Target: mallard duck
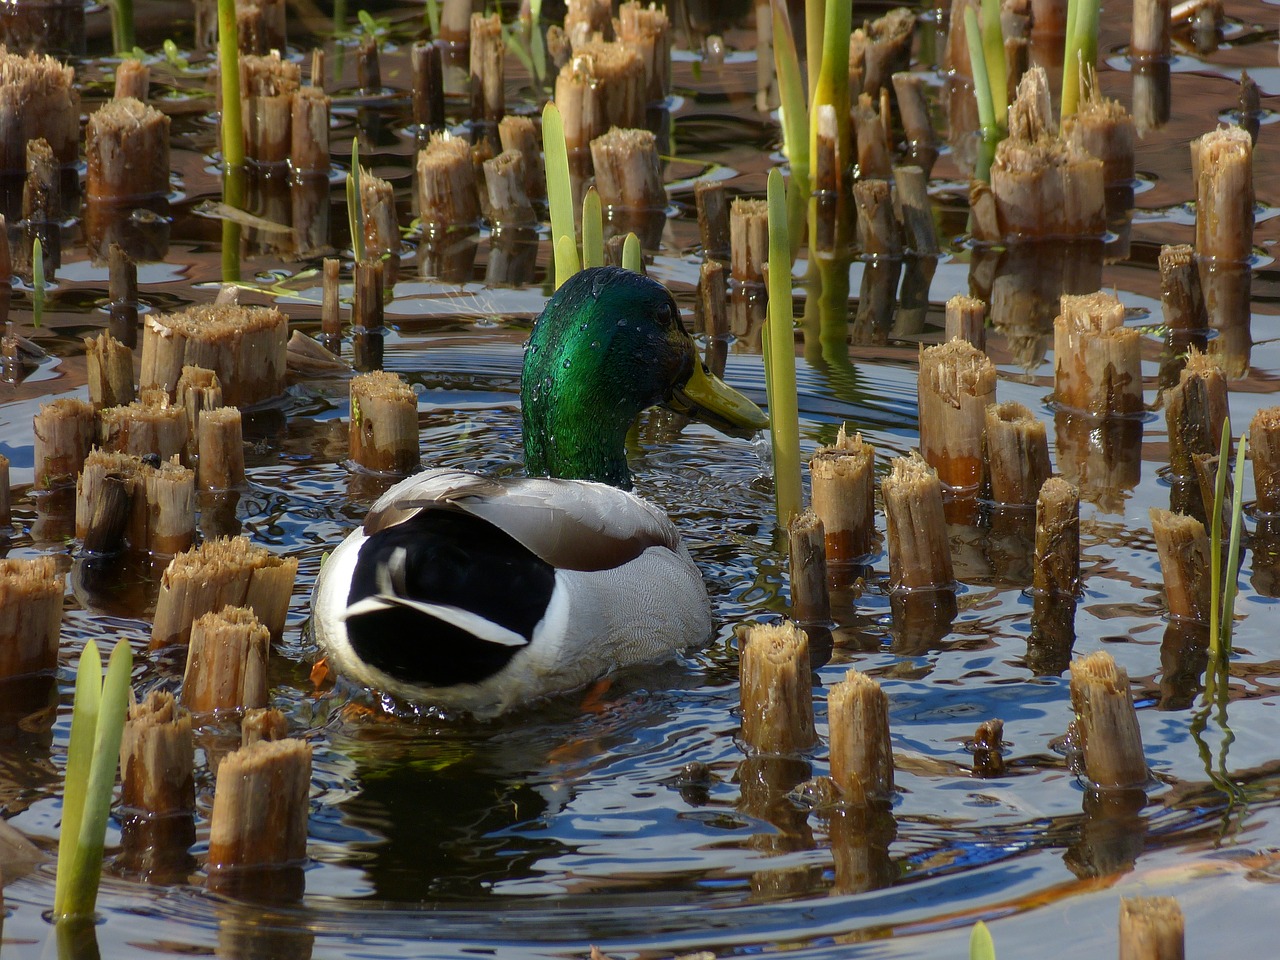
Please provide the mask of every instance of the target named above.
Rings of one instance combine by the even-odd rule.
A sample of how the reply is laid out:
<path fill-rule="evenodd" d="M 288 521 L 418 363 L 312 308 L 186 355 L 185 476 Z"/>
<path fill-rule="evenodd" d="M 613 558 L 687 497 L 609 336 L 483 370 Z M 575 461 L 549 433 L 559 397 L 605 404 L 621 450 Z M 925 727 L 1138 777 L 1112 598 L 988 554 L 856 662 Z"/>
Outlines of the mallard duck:
<path fill-rule="evenodd" d="M 348 536 L 323 564 L 313 595 L 313 630 L 333 669 L 363 684 L 409 702 L 434 704 L 487 718 L 538 698 L 573 690 L 620 667 L 657 660 L 711 637 L 710 607 L 704 582 L 672 522 L 659 510 L 632 494 L 625 447 L 627 432 L 640 411 L 659 403 L 728 431 L 748 434 L 768 424 L 760 408 L 704 368 L 673 299 L 662 284 L 627 270 L 607 267 L 583 270 L 551 296 L 526 345 L 521 394 L 527 478 L 488 478 L 454 470 L 428 470 L 397 483 L 374 504 L 362 527 Z"/>

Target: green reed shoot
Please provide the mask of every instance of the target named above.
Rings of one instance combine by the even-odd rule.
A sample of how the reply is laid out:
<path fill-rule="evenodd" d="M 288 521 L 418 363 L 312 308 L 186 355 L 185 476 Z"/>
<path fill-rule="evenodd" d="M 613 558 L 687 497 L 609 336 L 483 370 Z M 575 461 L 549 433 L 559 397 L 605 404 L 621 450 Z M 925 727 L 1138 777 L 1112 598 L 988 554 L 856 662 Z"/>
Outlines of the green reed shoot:
<path fill-rule="evenodd" d="M 32 260 L 32 282 L 33 286 L 32 299 L 33 325 L 38 329 L 41 325 L 45 302 L 46 284 L 43 249 L 41 240 L 37 237 L 33 241 Z"/>
<path fill-rule="evenodd" d="M 788 233 L 790 240 L 790 258 L 793 262 L 799 250 L 803 232 L 803 223 L 810 191 L 809 169 L 810 165 L 808 121 L 805 86 L 802 78 L 794 36 L 785 0 L 772 0 L 775 68 L 778 79 L 781 104 L 779 111 L 786 154 L 790 161 L 791 180 L 789 192 Z"/>
<path fill-rule="evenodd" d="M 361 170 L 358 143 L 358 138 L 353 138 L 352 149 L 351 169 L 346 178 L 346 191 L 349 225 L 355 262 L 362 262 L 366 257 L 364 221 L 361 185 Z"/>
<path fill-rule="evenodd" d="M 1068 0 L 1066 43 L 1063 70 L 1060 118 L 1064 119 L 1077 111 L 1081 93 L 1082 80 L 1087 76 L 1086 68 L 1096 67 L 1098 44 L 1099 18 L 1099 0 Z"/>
<path fill-rule="evenodd" d="M 71 735 L 69 743 L 53 911 L 56 919 L 92 916 L 101 874 L 106 827 L 119 760 L 120 743 L 128 705 L 132 656 L 128 641 L 120 640 L 113 649 L 104 682 L 100 655 L 95 642 L 89 640 L 81 655 L 77 671 Z"/>
<path fill-rule="evenodd" d="M 604 266 L 603 212 L 600 197 L 595 187 L 591 185 L 585 194 L 582 207 L 582 264 L 584 268 Z"/>
<path fill-rule="evenodd" d="M 109 4 L 111 12 L 113 46 L 116 53 L 124 53 L 133 49 L 135 45 L 134 14 L 132 0 L 110 0 Z"/>
<path fill-rule="evenodd" d="M 990 92 L 995 124 L 1001 130 L 1007 130 L 1008 92 L 1008 81 L 1003 32 L 1000 19 L 1000 0 L 981 0 L 981 32 L 983 55 Z"/>
<path fill-rule="evenodd" d="M 550 100 L 543 109 L 543 130 L 544 162 L 555 267 L 555 287 L 557 288 L 580 269 L 577 252 L 573 212 L 573 201 L 566 142 L 561 114 L 554 102 Z"/>
<path fill-rule="evenodd" d="M 767 186 L 769 234 L 768 287 L 768 313 L 763 332 L 767 376 L 766 380 L 774 466 L 776 507 L 779 525 L 785 528 L 801 508 L 801 476 L 792 294 L 787 189 L 779 169 L 774 168 L 769 171 Z"/>
<path fill-rule="evenodd" d="M 645 274 L 642 251 L 638 236 L 634 232 L 629 232 L 624 239 L 622 255 L 622 266 L 630 271 L 641 274 Z"/>
<path fill-rule="evenodd" d="M 240 79 L 237 22 L 234 0 L 218 0 L 218 51 L 222 99 L 221 131 L 224 162 L 227 168 L 244 166 L 245 153 L 240 91 Z"/>
<path fill-rule="evenodd" d="M 426 0 L 424 17 L 432 38 L 438 38 L 440 34 L 440 5 L 439 0 Z"/>
<path fill-rule="evenodd" d="M 996 954 L 993 939 L 986 924 L 981 920 L 976 922 L 971 931 L 969 947 L 969 960 L 996 960 Z"/>

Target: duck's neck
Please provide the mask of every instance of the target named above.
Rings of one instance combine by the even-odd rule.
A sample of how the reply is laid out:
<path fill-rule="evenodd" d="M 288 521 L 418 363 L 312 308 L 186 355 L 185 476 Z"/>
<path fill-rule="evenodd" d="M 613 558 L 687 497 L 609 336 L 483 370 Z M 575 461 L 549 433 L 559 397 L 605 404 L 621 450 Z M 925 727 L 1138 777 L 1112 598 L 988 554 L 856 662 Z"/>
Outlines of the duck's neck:
<path fill-rule="evenodd" d="M 618 397 L 602 396 L 569 377 L 546 376 L 527 378 L 522 388 L 523 433 L 526 468 L 529 475 L 598 481 L 626 489 L 631 487 L 632 481 L 626 458 L 626 434 L 635 415 L 618 411 Z"/>

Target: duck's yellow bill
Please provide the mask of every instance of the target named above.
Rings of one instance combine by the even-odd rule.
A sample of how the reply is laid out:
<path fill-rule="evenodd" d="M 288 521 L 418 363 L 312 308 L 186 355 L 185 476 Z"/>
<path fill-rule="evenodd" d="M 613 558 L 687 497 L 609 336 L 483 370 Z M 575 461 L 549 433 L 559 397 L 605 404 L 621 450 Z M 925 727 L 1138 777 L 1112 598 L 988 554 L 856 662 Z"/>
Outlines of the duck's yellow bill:
<path fill-rule="evenodd" d="M 694 364 L 694 372 L 684 385 L 676 388 L 668 405 L 677 412 L 693 417 L 729 434 L 750 434 L 767 427 L 769 423 L 767 416 L 755 403 L 708 370 L 704 364 L 699 362 Z"/>

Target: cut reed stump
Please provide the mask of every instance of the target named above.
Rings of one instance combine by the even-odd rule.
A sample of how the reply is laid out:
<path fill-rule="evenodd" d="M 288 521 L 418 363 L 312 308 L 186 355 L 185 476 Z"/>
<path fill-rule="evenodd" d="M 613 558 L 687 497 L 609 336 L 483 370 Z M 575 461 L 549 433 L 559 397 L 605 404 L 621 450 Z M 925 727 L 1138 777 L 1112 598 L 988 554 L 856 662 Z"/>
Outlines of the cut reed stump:
<path fill-rule="evenodd" d="M 887 698 L 876 680 L 855 670 L 848 670 L 844 679 L 831 687 L 828 696 L 828 714 L 831 776 L 847 799 L 859 803 L 872 798 L 884 800 L 891 796 L 894 788 L 894 766 L 891 745 Z"/>
<path fill-rule="evenodd" d="M 200 411 L 198 425 L 199 476 L 200 490 L 205 491 L 226 490 L 240 486 L 245 481 L 245 470 L 241 411 L 234 407 L 219 407 L 214 409 Z"/>
<path fill-rule="evenodd" d="M 920 449 L 925 461 L 937 471 L 938 478 L 959 498 L 976 497 L 983 482 L 983 437 L 986 421 L 986 408 L 995 402 L 996 372 L 994 364 L 977 348 L 963 340 L 954 340 L 944 345 L 921 348 L 918 380 L 920 439 Z"/>
<path fill-rule="evenodd" d="M 620 17 L 616 23 L 618 38 L 623 44 L 639 52 L 643 65 L 646 101 L 650 103 L 658 103 L 666 100 L 670 93 L 672 71 L 671 48 L 671 22 L 665 10 L 652 3 L 646 7 L 637 0 L 621 3 L 618 12 Z"/>
<path fill-rule="evenodd" d="M 76 536 L 84 540 L 86 552 L 113 552 L 123 546 L 168 556 L 189 548 L 194 538 L 194 473 L 174 459 L 152 467 L 135 454 L 94 449 L 88 458 L 77 484 L 76 509 Z"/>
<path fill-rule="evenodd" d="M 864 178 L 853 184 L 853 195 L 857 218 L 857 235 L 863 254 L 869 257 L 882 257 L 894 258 L 902 256 L 902 241 L 901 230 L 894 212 L 890 186 L 888 180 Z"/>
<path fill-rule="evenodd" d="M 1255 485 L 1255 510 L 1257 514 L 1268 517 L 1280 514 L 1280 407 L 1269 407 L 1257 411 L 1251 421 L 1249 431 L 1249 450 L 1252 456 Z"/>
<path fill-rule="evenodd" d="M 0 680 L 38 672 L 51 671 L 56 668 L 65 584 L 55 556 L 46 555 L 27 559 L 0 559 Z"/>
<path fill-rule="evenodd" d="M 273 708 L 251 708 L 245 710 L 241 723 L 241 746 L 244 747 L 260 741 L 272 741 L 285 739 L 288 734 L 288 721 L 280 710 Z"/>
<path fill-rule="evenodd" d="M 244 54 L 264 55 L 273 50 L 284 50 L 287 42 L 287 12 L 284 0 L 238 0 L 235 4 L 236 12 L 237 43 L 239 51 Z"/>
<path fill-rule="evenodd" d="M 638 211 L 664 210 L 667 198 L 663 184 L 661 167 L 655 135 L 648 130 L 615 128 L 592 140 L 590 146 L 596 178 L 595 185 L 606 209 L 615 208 Z"/>
<path fill-rule="evenodd" d="M 881 486 L 885 508 L 891 584 L 894 588 L 950 588 L 954 581 L 950 547 L 944 512 L 942 487 L 936 471 L 914 451 L 910 456 L 895 458 Z"/>
<path fill-rule="evenodd" d="M 131 453 L 141 456 L 156 454 L 164 461 L 176 455 L 185 455 L 188 437 L 188 427 L 185 409 L 170 402 L 169 394 L 159 389 L 142 389 L 140 399 L 126 406 L 108 407 L 99 411 L 97 437 L 99 446 L 105 450 Z"/>
<path fill-rule="evenodd" d="M 1253 253 L 1254 193 L 1252 170 L 1252 142 L 1247 132 L 1236 126 L 1222 126 L 1192 142 L 1193 169 L 1197 190 L 1196 217 L 1196 252 L 1200 258 L 1215 261 L 1246 262 Z"/>
<path fill-rule="evenodd" d="M 301 69 L 298 64 L 281 58 L 277 49 L 265 55 L 246 55 L 239 59 L 245 155 L 249 161 L 262 165 L 283 165 L 289 161 L 292 142 L 292 120 L 293 102 L 301 87 Z"/>
<path fill-rule="evenodd" d="M 304 883 L 301 868 L 306 856 L 308 804 L 311 770 L 311 746 L 301 740 L 284 739 L 272 741 L 259 741 L 228 754 L 219 766 L 211 821 L 207 867 L 210 888 L 228 894 L 284 902 L 300 899 Z"/>
<path fill-rule="evenodd" d="M 532 119 L 524 116 L 506 116 L 499 123 L 498 127 L 500 143 L 503 151 L 515 150 L 520 153 L 524 161 L 525 191 L 530 199 L 542 199 L 545 195 L 545 177 L 539 132 Z"/>
<path fill-rule="evenodd" d="M 283 394 L 287 360 L 288 317 L 275 308 L 242 306 L 235 304 L 213 304 L 194 307 L 176 313 L 149 315 L 145 323 L 140 382 L 141 388 L 155 387 L 174 393 L 185 366 L 197 366 L 214 371 L 222 387 L 224 403 L 245 408 Z"/>
<path fill-rule="evenodd" d="M 133 355 L 130 349 L 108 333 L 104 333 L 95 338 L 85 337 L 84 342 L 86 351 L 88 388 L 91 403 L 96 411 L 106 407 L 123 406 L 132 403 L 135 398 L 133 375 Z"/>
<path fill-rule="evenodd" d="M 281 636 L 297 570 L 297 559 L 277 557 L 242 537 L 206 541 L 197 548 L 175 556 L 162 575 L 151 639 L 151 649 L 189 642 L 193 622 L 203 614 L 230 606 L 250 607 L 276 640 Z"/>
<path fill-rule="evenodd" d="M 615 39 L 614 26 L 611 14 L 611 4 L 606 0 L 567 0 L 564 22 L 564 30 L 575 53 L 582 47 L 594 40 L 609 41 Z"/>
<path fill-rule="evenodd" d="M 374 175 L 362 167 L 360 181 L 360 202 L 363 215 L 364 235 L 364 244 L 366 259 L 383 261 L 385 267 L 398 265 L 401 241 L 396 215 L 393 184 Z"/>
<path fill-rule="evenodd" d="M 930 173 L 939 153 L 938 137 L 933 126 L 923 76 L 913 72 L 897 72 L 892 75 L 892 81 L 897 100 L 899 114 L 906 140 L 907 153 L 910 161 L 920 167 L 926 178 Z"/>
<path fill-rule="evenodd" d="M 995 503 L 1009 505 L 1030 505 L 1035 503 L 1043 485 L 1051 473 L 1046 425 L 1025 406 L 1013 401 L 989 404 L 985 410 L 985 449 L 991 497 Z"/>
<path fill-rule="evenodd" d="M 443 62 L 441 47 L 433 41 L 416 41 L 411 48 L 411 58 L 413 77 L 413 118 L 421 139 L 443 128 L 446 122 L 444 100 Z"/>
<path fill-rule="evenodd" d="M 483 163 L 485 186 L 489 197 L 490 217 L 495 227 L 500 230 L 530 226 L 536 222 L 536 214 L 526 189 L 526 175 L 524 155 L 518 150 L 510 149 Z"/>
<path fill-rule="evenodd" d="M 417 163 L 417 177 L 420 215 L 425 229 L 434 234 L 444 233 L 452 229 L 469 229 L 479 222 L 480 212 L 475 169 L 469 144 L 464 139 L 441 132 L 431 136 L 425 149 L 419 153 Z"/>
<path fill-rule="evenodd" d="M 831 609 L 827 583 L 827 565 L 825 552 L 823 523 L 815 512 L 805 511 L 792 518 L 788 526 L 791 609 L 793 619 L 802 624 L 816 623 L 824 624 L 830 621 Z"/>
<path fill-rule="evenodd" d="M 1208 316 L 1193 247 L 1188 244 L 1162 246 L 1158 259 L 1161 284 L 1161 297 L 1163 318 L 1172 335 L 1204 330 L 1208 327 Z"/>
<path fill-rule="evenodd" d="M 504 65 L 506 46 L 503 36 L 501 19 L 497 13 L 487 16 L 473 12 L 470 23 L 470 64 L 471 116 L 473 120 L 489 124 L 497 124 L 505 114 Z"/>
<path fill-rule="evenodd" d="M 1170 468 L 1174 487 L 1171 495 L 1176 509 L 1200 517 L 1207 517 L 1212 504 L 1203 502 L 1197 481 L 1195 465 L 1195 456 L 1215 456 L 1219 449 L 1224 424 L 1228 415 L 1227 383 L 1216 360 L 1192 347 L 1189 351 L 1178 383 L 1166 391 L 1166 416 L 1168 427 Z"/>
<path fill-rule="evenodd" d="M 813 511 L 821 518 L 825 534 L 825 554 L 830 563 L 849 563 L 869 555 L 876 546 L 875 508 L 874 447 L 863 440 L 859 432 L 850 437 L 842 423 L 834 444 L 817 448 L 809 463 Z"/>
<path fill-rule="evenodd" d="M 1036 675 L 1059 675 L 1067 666 L 1075 639 L 1074 620 L 1080 583 L 1079 492 L 1075 486 L 1060 477 L 1052 477 L 1042 484 L 1036 500 L 1035 552 L 1032 593 L 1033 599 L 1032 629 L 1028 642 L 1028 661 Z"/>
<path fill-rule="evenodd" d="M 122 850 L 119 862 L 125 870 L 149 882 L 170 883 L 184 881 L 195 863 L 188 850 L 195 840 L 194 748 L 190 714 L 178 708 L 172 693 L 153 690 L 144 701 L 130 706 L 120 746 L 121 792 L 117 816 L 121 825 Z"/>
<path fill-rule="evenodd" d="M 108 246 L 108 293 L 111 331 L 131 351 L 137 344 L 138 301 L 136 265 L 121 245 L 113 242 Z M 8 272 L 0 263 L 0 276 Z"/>
<path fill-rule="evenodd" d="M 763 285 L 764 281 L 764 265 L 768 258 L 768 211 L 766 201 L 757 199 L 735 198 L 730 205 L 731 276 L 736 283 Z"/>
<path fill-rule="evenodd" d="M 329 132 L 329 122 L 332 106 L 331 99 L 320 86 L 301 86 L 291 102 L 290 133 L 291 138 L 290 163 L 293 173 L 300 177 L 328 177 L 331 155 Z"/>
<path fill-rule="evenodd" d="M 947 301 L 945 307 L 945 330 L 944 337 L 947 342 L 958 339 L 970 343 L 981 352 L 985 350 L 985 330 L 986 304 L 980 299 L 957 293 Z"/>
<path fill-rule="evenodd" d="M 730 224 L 729 207 L 723 182 L 717 180 L 699 179 L 695 185 L 695 200 L 704 258 L 728 262 L 730 255 Z"/>
<path fill-rule="evenodd" d="M 205 614 L 193 622 L 182 688 L 182 703 L 196 713 L 264 707 L 267 702 L 267 662 L 271 635 L 249 608 L 229 606 Z"/>
<path fill-rule="evenodd" d="M 127 98 L 131 98 L 145 103 L 148 98 L 150 79 L 150 67 L 143 59 L 128 56 L 120 62 L 116 69 L 114 81 L 114 98 L 118 100 Z"/>
<path fill-rule="evenodd" d="M 1185 960 L 1185 923 L 1182 910 L 1174 897 L 1133 897 L 1121 899 L 1119 927 L 1119 960 Z M 1167 0 L 1163 3 L 1167 9 Z"/>
<path fill-rule="evenodd" d="M 592 140 L 606 133 L 611 127 L 638 128 L 644 126 L 646 84 L 643 58 L 639 52 L 620 43 L 595 40 L 575 48 L 575 54 L 561 69 L 556 79 L 555 100 L 562 113 L 566 145 L 570 155 L 585 152 Z"/>
<path fill-rule="evenodd" d="M 73 483 L 80 472 L 93 442 L 95 433 L 94 409 L 90 403 L 74 398 L 62 398 L 42 405 L 33 418 L 34 442 L 34 485 L 37 490 L 45 490 Z"/>
<path fill-rule="evenodd" d="M 33 54 L 23 55 L 0 50 L 0 173 L 15 174 L 26 172 L 26 145 L 34 139 L 43 139 L 49 144 L 58 163 L 65 166 L 75 163 L 79 154 L 80 130 L 80 97 L 75 85 L 75 70 L 52 57 Z"/>
<path fill-rule="evenodd" d="M 380 473 L 407 474 L 417 467 L 420 462 L 418 438 L 417 399 L 412 389 L 395 374 L 382 371 L 373 371 L 354 378 L 350 383 L 351 417 L 349 431 L 351 459 L 363 469 Z"/>
<path fill-rule="evenodd" d="M 1103 96 L 1095 85 L 1089 88 L 1089 95 L 1080 104 L 1076 113 L 1066 118 L 1063 124 L 1063 133 L 1068 142 L 1076 151 L 1098 158 L 1102 163 L 1102 180 L 1106 187 L 1131 187 L 1135 174 L 1134 148 L 1136 131 L 1133 118 L 1120 102 Z"/>
<path fill-rule="evenodd" d="M 188 461 L 192 463 L 198 452 L 198 434 L 199 416 L 202 411 L 223 407 L 222 386 L 214 370 L 196 366 L 184 366 L 175 389 L 175 403 L 185 410 L 188 426 Z"/>
<path fill-rule="evenodd" d="M 1105 650 L 1072 661 L 1070 687 L 1072 706 L 1076 717 L 1074 728 L 1083 753 L 1085 775 L 1094 789 L 1137 788 L 1147 783 L 1148 775 L 1137 717 L 1129 687 L 1128 675 Z"/>
<path fill-rule="evenodd" d="M 90 115 L 86 127 L 86 198 L 92 202 L 121 203 L 168 195 L 169 190 L 170 158 L 170 117 L 134 98 L 112 100 Z"/>
<path fill-rule="evenodd" d="M 742 724 L 742 738 L 754 754 L 801 754 L 816 743 L 813 715 L 812 681 L 808 638 L 795 623 L 785 622 L 778 624 L 757 624 L 748 628 L 739 653 Z"/>
<path fill-rule="evenodd" d="M 1101 292 L 1085 295 L 1062 295 L 1061 312 L 1054 322 L 1055 400 L 1065 409 L 1087 413 L 1095 417 L 1140 415 L 1143 410 L 1138 330 L 1124 326 L 1124 308 L 1116 296 Z"/>
<path fill-rule="evenodd" d="M 331 352 L 336 354 L 341 350 L 342 332 L 342 322 L 340 292 L 340 281 L 341 261 L 337 258 L 324 258 L 322 272 L 321 342 Z"/>
<path fill-rule="evenodd" d="M 1204 524 L 1197 518 L 1165 510 L 1152 508 L 1149 513 L 1165 586 L 1166 604 L 1170 616 L 1200 622 L 1207 622 L 1210 615 L 1211 586 L 1210 573 L 1211 546 Z"/>

